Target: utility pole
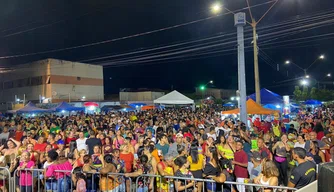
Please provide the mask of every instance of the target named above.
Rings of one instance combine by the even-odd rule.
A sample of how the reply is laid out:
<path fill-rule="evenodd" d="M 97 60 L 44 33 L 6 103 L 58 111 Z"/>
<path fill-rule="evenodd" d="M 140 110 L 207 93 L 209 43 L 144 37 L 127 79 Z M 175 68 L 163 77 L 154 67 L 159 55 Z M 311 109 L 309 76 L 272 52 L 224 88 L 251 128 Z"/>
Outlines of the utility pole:
<path fill-rule="evenodd" d="M 239 99 L 240 120 L 244 123 L 247 123 L 247 116 L 246 95 L 246 84 L 245 69 L 245 65 L 244 44 L 244 27 L 246 24 L 246 14 L 241 12 L 235 14 L 234 17 L 235 26 L 237 27 L 237 33 L 238 53 L 238 86 L 240 96 Z"/>
<path fill-rule="evenodd" d="M 256 102 L 259 104 L 261 104 L 260 85 L 259 73 L 258 56 L 258 51 L 257 38 L 257 34 L 256 29 L 257 23 L 254 18 L 252 21 L 251 25 L 253 29 L 253 43 L 254 61 L 254 68 L 255 82 L 255 86 Z"/>

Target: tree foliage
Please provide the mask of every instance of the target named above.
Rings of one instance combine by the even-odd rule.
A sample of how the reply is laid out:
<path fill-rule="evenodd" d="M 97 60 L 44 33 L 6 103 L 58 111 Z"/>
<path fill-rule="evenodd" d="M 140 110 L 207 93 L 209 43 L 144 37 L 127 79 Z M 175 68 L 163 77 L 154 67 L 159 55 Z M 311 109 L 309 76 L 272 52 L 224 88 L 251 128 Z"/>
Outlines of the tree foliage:
<path fill-rule="evenodd" d="M 313 99 L 323 101 L 333 101 L 334 99 L 334 90 L 322 89 L 318 89 L 314 87 L 310 88 L 312 89 L 310 90 L 305 86 L 304 86 L 302 91 L 299 86 L 295 86 L 295 89 L 293 93 L 296 101 L 304 101 L 309 99 Z"/>

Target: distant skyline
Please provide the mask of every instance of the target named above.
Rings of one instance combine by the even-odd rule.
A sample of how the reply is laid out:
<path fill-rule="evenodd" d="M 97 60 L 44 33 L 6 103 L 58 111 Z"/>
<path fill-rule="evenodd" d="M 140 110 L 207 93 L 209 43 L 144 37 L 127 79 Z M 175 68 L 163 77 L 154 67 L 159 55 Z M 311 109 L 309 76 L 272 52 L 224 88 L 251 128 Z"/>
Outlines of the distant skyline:
<path fill-rule="evenodd" d="M 225 12 L 220 16 L 214 17 L 209 10 L 212 1 L 203 0 L 163 1 L 156 1 L 148 0 L 144 2 L 125 0 L 118 2 L 106 0 L 91 1 L 87 0 L 74 0 L 70 2 L 65 0 L 33 0 L 27 5 L 18 0 L 13 0 L 2 3 L 0 16 L 0 69 L 47 58 L 53 58 L 74 61 L 81 61 L 90 60 L 86 63 L 107 65 L 104 69 L 105 93 L 117 93 L 120 88 L 152 88 L 169 90 L 173 88 L 182 92 L 192 92 L 195 88 L 213 79 L 216 88 L 237 89 L 237 59 L 235 47 L 236 29 L 233 25 L 233 15 Z M 333 46 L 334 28 L 333 24 L 334 14 L 334 5 L 332 0 L 311 1 L 299 0 L 280 0 L 264 20 L 258 25 L 259 59 L 261 88 L 266 88 L 280 94 L 292 94 L 294 87 L 300 81 L 289 81 L 285 84 L 280 82 L 304 75 L 302 71 L 292 65 L 284 65 L 285 60 L 290 60 L 304 68 L 310 65 L 320 54 L 324 54 L 327 59 L 315 63 L 309 70 L 309 75 L 317 81 L 334 81 L 331 77 L 325 77 L 329 73 L 334 73 L 334 50 Z M 254 92 L 254 78 L 252 45 L 250 37 L 252 32 L 247 26 L 245 30 L 247 92 L 250 94 Z M 256 0 L 250 0 L 254 17 L 259 18 L 270 6 L 270 1 Z M 223 4 L 231 10 L 239 10 L 248 6 L 245 1 L 221 0 Z M 250 19 L 248 9 L 243 10 Z"/>

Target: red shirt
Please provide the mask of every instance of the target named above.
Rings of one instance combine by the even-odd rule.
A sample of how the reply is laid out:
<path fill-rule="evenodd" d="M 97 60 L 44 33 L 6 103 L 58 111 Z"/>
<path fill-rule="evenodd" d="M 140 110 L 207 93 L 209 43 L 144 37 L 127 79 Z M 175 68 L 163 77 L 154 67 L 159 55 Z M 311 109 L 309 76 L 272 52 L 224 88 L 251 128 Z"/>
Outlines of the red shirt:
<path fill-rule="evenodd" d="M 23 131 L 16 131 L 15 134 L 15 139 L 16 141 L 20 141 L 23 135 Z"/>
<path fill-rule="evenodd" d="M 243 164 L 248 163 L 248 157 L 245 151 L 243 150 L 239 150 L 241 151 L 236 151 L 234 154 L 234 161 L 238 162 Z M 248 178 L 248 174 L 247 167 L 243 167 L 238 165 L 235 165 L 234 170 L 235 176 L 238 178 Z"/>
<path fill-rule="evenodd" d="M 47 145 L 47 143 L 44 143 L 40 144 L 36 143 L 34 146 L 34 151 L 45 152 L 45 149 Z"/>
<path fill-rule="evenodd" d="M 120 159 L 124 161 L 126 170 L 126 172 L 132 172 L 132 167 L 134 159 L 134 155 L 132 153 L 124 154 L 120 153 Z"/>
<path fill-rule="evenodd" d="M 317 140 L 322 140 L 322 139 L 324 136 L 324 132 L 322 131 L 320 132 L 318 132 L 317 135 Z"/>
<path fill-rule="evenodd" d="M 69 138 L 69 137 L 65 139 L 65 145 L 69 144 L 71 141 L 76 141 L 76 138 Z"/>

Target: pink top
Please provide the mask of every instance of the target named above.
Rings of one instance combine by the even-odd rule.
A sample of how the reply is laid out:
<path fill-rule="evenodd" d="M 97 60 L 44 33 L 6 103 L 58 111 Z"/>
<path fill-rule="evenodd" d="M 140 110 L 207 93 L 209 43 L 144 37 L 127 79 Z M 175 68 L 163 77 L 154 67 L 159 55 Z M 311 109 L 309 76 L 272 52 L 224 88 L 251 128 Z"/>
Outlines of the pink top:
<path fill-rule="evenodd" d="M 19 171 L 20 177 L 20 186 L 32 186 L 32 180 L 33 182 L 32 173 L 31 171 L 25 171 L 21 170 L 23 171 Z M 34 166 L 34 162 L 33 161 L 29 161 L 26 166 L 25 168 L 30 169 Z M 24 162 L 20 162 L 20 165 L 18 166 L 22 167 Z"/>
<path fill-rule="evenodd" d="M 124 139 L 122 138 L 123 139 L 114 139 L 113 144 L 114 148 L 120 149 L 119 148 L 120 146 L 124 144 Z M 117 138 L 117 136 L 115 137 Z"/>
<path fill-rule="evenodd" d="M 48 167 L 46 173 L 46 177 L 53 177 L 57 179 L 65 177 L 63 176 L 65 175 L 70 176 L 73 168 L 70 162 L 68 161 L 65 162 L 61 164 L 53 164 Z M 55 172 L 57 171 L 69 171 L 65 173 L 63 172 Z"/>
<path fill-rule="evenodd" d="M 86 183 L 84 179 L 80 179 L 77 181 L 77 185 L 76 190 L 78 192 L 86 192 L 87 191 L 86 187 Z"/>

